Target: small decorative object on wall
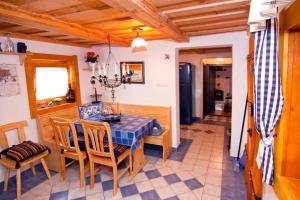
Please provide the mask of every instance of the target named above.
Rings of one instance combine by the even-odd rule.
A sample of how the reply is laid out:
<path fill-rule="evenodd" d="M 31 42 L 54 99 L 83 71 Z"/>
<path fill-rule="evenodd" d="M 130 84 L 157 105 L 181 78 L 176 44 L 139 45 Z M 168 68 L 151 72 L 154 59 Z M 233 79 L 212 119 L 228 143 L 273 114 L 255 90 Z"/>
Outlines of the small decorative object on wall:
<path fill-rule="evenodd" d="M 26 53 L 27 52 L 27 48 L 26 44 L 22 42 L 18 42 L 17 45 L 17 52 L 20 53 Z"/>
<path fill-rule="evenodd" d="M 166 53 L 165 54 L 165 59 L 168 60 L 170 59 L 170 55 Z"/>
<path fill-rule="evenodd" d="M 18 80 L 16 68 L 16 65 L 4 64 L 0 64 L 0 96 L 4 97 L 5 96 L 11 96 L 20 94 L 19 82 Z"/>
<path fill-rule="evenodd" d="M 4 42 L 4 46 L 3 51 L 8 52 L 14 52 L 14 44 L 12 40 L 10 38 L 10 34 L 6 34 L 6 38 Z"/>
<path fill-rule="evenodd" d="M 127 62 L 123 61 L 125 62 L 120 62 L 120 67 L 122 75 L 125 74 L 125 73 L 130 75 L 131 79 L 131 83 L 136 84 L 144 84 L 145 82 L 144 62 L 140 61 L 132 62 Z"/>
<path fill-rule="evenodd" d="M 94 76 L 95 74 L 95 69 L 96 65 L 98 62 L 99 55 L 92 51 L 90 51 L 86 53 L 86 55 L 85 59 L 88 64 L 92 69 L 93 73 Z"/>

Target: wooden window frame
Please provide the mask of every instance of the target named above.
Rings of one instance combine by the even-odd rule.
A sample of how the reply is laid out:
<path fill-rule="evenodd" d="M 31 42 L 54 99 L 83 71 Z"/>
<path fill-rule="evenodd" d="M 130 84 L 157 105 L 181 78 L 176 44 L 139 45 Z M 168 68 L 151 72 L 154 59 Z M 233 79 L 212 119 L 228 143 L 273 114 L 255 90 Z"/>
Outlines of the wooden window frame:
<path fill-rule="evenodd" d="M 78 68 L 77 57 L 76 55 L 71 56 L 51 54 L 44 54 L 30 53 L 26 55 L 25 64 L 26 81 L 27 83 L 28 98 L 31 118 L 35 118 L 39 115 L 48 113 L 60 110 L 69 107 L 76 106 L 81 104 L 81 100 L 80 89 Z M 71 84 L 71 88 L 75 91 L 75 97 L 76 101 L 73 103 L 66 103 L 65 96 L 59 97 L 64 100 L 57 105 L 53 105 L 42 108 L 40 106 L 41 101 L 49 101 L 53 99 L 53 98 L 41 100 L 36 100 L 35 86 L 35 82 L 36 68 L 38 67 L 66 67 L 68 71 L 69 77 L 69 83 Z"/>

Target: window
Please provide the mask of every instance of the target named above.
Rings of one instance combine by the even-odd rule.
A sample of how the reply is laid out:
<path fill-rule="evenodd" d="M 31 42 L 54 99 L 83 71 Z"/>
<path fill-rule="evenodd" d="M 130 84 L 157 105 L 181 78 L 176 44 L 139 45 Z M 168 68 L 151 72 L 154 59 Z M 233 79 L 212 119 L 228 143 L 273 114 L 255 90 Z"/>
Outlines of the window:
<path fill-rule="evenodd" d="M 38 115 L 55 111 L 80 104 L 81 101 L 80 96 L 79 81 L 78 77 L 77 56 L 69 56 L 46 54 L 34 54 L 30 53 L 26 55 L 25 65 L 27 85 L 29 104 L 30 109 L 31 117 L 34 118 Z M 67 103 L 65 96 L 68 92 L 69 84 L 75 92 L 75 102 Z M 60 98 L 60 102 L 55 102 L 56 98 Z"/>
<path fill-rule="evenodd" d="M 36 70 L 36 80 L 35 78 L 36 84 L 35 82 L 36 88 L 36 99 L 39 100 L 47 99 L 52 98 L 64 96 L 67 92 L 68 91 L 69 77 L 68 73 L 67 68 L 59 67 L 37 67 Z"/>

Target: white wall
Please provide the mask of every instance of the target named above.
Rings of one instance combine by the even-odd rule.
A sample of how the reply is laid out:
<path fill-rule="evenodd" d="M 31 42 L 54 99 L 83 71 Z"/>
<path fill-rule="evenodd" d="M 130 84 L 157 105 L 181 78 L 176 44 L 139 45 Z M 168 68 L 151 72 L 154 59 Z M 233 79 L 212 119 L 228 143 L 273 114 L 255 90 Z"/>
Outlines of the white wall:
<path fill-rule="evenodd" d="M 195 66 L 193 70 L 193 117 L 198 117 L 203 118 L 203 63 L 206 59 L 210 62 L 214 61 L 215 63 L 217 57 L 231 57 L 233 53 L 217 53 L 197 54 L 185 54 L 179 53 L 179 62 L 186 62 L 191 63 Z M 206 64 L 210 64 L 212 63 L 208 63 Z"/>
<path fill-rule="evenodd" d="M 227 101 L 226 100 L 225 98 L 228 96 L 232 96 L 231 95 L 232 86 L 231 88 L 232 76 L 232 67 L 224 67 L 222 68 L 227 70 L 225 71 L 217 71 L 216 74 L 216 83 L 215 88 L 223 91 L 224 93 L 223 102 Z M 226 78 L 229 77 L 229 79 Z M 218 85 L 219 83 L 219 87 Z"/>
<path fill-rule="evenodd" d="M 117 93 L 117 102 L 126 103 L 168 106 L 172 106 L 172 131 L 173 147 L 177 147 L 180 139 L 179 116 L 179 71 L 178 67 L 179 59 L 179 49 L 183 48 L 200 47 L 198 48 L 231 46 L 233 51 L 232 53 L 233 65 L 233 94 L 232 129 L 232 139 L 230 152 L 231 156 L 236 156 L 238 150 L 238 146 L 245 100 L 247 89 L 247 62 L 246 58 L 248 53 L 248 37 L 245 31 L 197 37 L 192 37 L 188 43 L 178 43 L 170 41 L 154 41 L 148 42 L 147 51 L 139 52 L 132 52 L 131 48 L 119 47 L 113 47 L 112 51 L 118 61 L 145 61 L 145 75 L 146 81 L 145 85 L 129 85 L 125 88 L 118 88 Z M 94 50 L 101 54 L 102 58 L 105 58 L 107 54 L 107 47 L 95 47 Z M 103 91 L 104 96 L 102 100 L 111 100 L 110 96 L 110 91 Z M 170 59 L 165 61 L 164 57 L 165 52 L 170 55 Z M 246 133 L 246 129 L 243 131 Z"/>
<path fill-rule="evenodd" d="M 246 59 L 248 51 L 248 40 L 246 32 L 237 32 L 233 33 L 220 34 L 191 38 L 189 43 L 178 43 L 170 41 L 153 41 L 148 43 L 147 51 L 133 53 L 131 48 L 114 47 L 112 50 L 118 61 L 145 61 L 145 70 L 146 85 L 129 85 L 125 90 L 121 87 L 117 89 L 117 93 L 118 101 L 124 103 L 132 103 L 148 105 L 172 106 L 172 132 L 173 146 L 177 148 L 180 138 L 179 115 L 179 74 L 178 63 L 179 59 L 178 50 L 181 48 L 221 46 L 232 46 L 233 50 L 233 98 L 232 125 L 232 132 L 231 155 L 235 156 L 237 152 L 239 135 L 242 122 L 242 113 L 244 106 L 244 100 L 246 97 L 246 84 L 247 80 Z M 38 135 L 35 120 L 31 120 L 29 110 L 26 87 L 24 66 L 19 66 L 19 60 L 17 56 L 10 56 L 0 55 L 0 63 L 13 64 L 17 65 L 17 72 L 19 76 L 21 91 L 20 95 L 8 97 L 0 97 L 0 124 L 4 124 L 12 121 L 25 120 L 29 121 L 29 126 L 26 130 L 28 139 L 38 142 Z M 70 55 L 78 55 L 78 64 L 80 69 L 86 67 L 84 60 L 84 55 L 87 49 L 68 46 L 22 40 L 21 41 L 26 42 L 29 51 L 41 53 L 48 53 Z M 82 101 L 84 103 L 90 101 L 89 94 L 91 94 L 91 86 L 89 82 L 90 73 L 85 71 L 79 70 Z M 93 49 L 100 53 L 100 60 L 106 58 L 107 52 L 107 47 L 96 47 Z M 105 94 L 103 100 L 111 100 L 110 95 L 110 91 L 101 91 Z M 3 181 L 3 171 L 0 167 L 0 181 Z M 16 143 L 16 138 L 10 138 L 10 143 Z M 170 55 L 170 60 L 164 59 L 166 53 Z M 0 36 L 0 41 L 5 40 Z M 15 42 L 20 41 L 12 39 Z"/>
<path fill-rule="evenodd" d="M 20 90 L 20 94 L 15 96 L 4 97 L 0 97 L 0 125 L 12 122 L 23 120 L 27 120 L 29 125 L 25 130 L 26 132 L 27 139 L 34 141 L 39 141 L 38 133 L 37 131 L 36 120 L 31 120 L 30 115 L 27 90 L 24 66 L 20 66 L 19 57 L 17 56 L 0 55 L 0 64 L 17 64 L 17 72 L 19 80 Z M 86 66 L 85 65 L 84 60 L 84 55 L 87 49 L 68 46 L 62 45 L 58 45 L 46 43 L 30 41 L 22 40 L 12 39 L 15 43 L 19 41 L 25 42 L 28 46 L 28 50 L 32 52 L 43 53 L 57 54 L 70 55 L 77 55 L 78 59 L 78 64 L 79 68 Z M 82 95 L 82 101 L 85 102 L 89 101 L 88 96 L 88 90 L 90 90 L 89 80 L 85 78 L 89 73 L 79 70 L 80 74 L 80 79 Z M 16 134 L 10 134 L 9 141 L 10 144 L 17 144 L 17 139 Z M 0 183 L 3 179 L 3 170 L 0 166 Z M 4 38 L 0 36 L 0 42 L 3 42 Z"/>

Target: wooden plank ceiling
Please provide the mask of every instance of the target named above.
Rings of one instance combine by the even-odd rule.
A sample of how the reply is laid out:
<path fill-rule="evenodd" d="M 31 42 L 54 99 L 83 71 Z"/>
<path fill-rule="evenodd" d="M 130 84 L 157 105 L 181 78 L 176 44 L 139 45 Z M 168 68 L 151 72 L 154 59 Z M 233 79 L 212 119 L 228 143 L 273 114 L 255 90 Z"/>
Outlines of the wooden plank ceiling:
<path fill-rule="evenodd" d="M 116 45 L 128 46 L 136 34 L 132 29 L 138 27 L 142 28 L 141 36 L 146 40 L 169 39 L 179 42 L 186 42 L 192 36 L 247 30 L 247 20 L 249 9 L 249 0 L 0 0 L 0 35 L 4 35 L 9 32 L 13 37 L 41 41 L 87 47 L 107 43 L 107 35 L 110 34 L 111 42 Z"/>

